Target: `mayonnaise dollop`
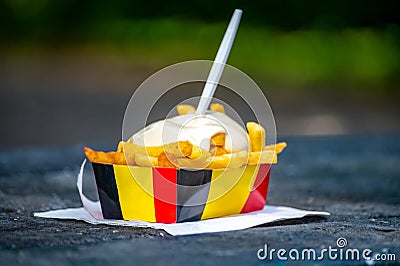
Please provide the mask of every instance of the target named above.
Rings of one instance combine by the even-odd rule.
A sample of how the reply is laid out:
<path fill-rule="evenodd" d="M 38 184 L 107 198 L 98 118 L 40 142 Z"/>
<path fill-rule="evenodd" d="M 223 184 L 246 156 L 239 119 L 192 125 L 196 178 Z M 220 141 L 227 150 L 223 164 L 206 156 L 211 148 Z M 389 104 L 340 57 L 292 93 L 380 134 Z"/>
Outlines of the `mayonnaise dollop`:
<path fill-rule="evenodd" d="M 215 134 L 222 133 L 226 133 L 225 142 L 225 150 L 230 153 L 242 150 L 248 150 L 249 148 L 248 134 L 238 123 L 223 113 L 208 111 L 204 116 L 196 116 L 195 113 L 191 113 L 170 118 L 152 123 L 132 136 L 133 143 L 144 146 L 159 146 L 178 141 L 189 141 L 193 144 L 198 146 L 206 150 L 210 150 L 210 140 Z"/>

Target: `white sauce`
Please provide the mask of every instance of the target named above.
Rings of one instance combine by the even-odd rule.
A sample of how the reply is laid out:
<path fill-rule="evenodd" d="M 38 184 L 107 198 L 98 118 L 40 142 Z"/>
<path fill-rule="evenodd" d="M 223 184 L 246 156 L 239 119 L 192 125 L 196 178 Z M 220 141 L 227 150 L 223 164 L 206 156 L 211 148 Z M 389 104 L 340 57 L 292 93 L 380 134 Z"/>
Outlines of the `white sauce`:
<path fill-rule="evenodd" d="M 149 125 L 132 136 L 133 143 L 144 146 L 159 146 L 170 143 L 180 141 L 189 141 L 195 145 L 199 146 L 204 149 L 209 150 L 210 148 L 210 141 L 213 136 L 218 133 L 225 133 L 225 148 L 229 153 L 244 150 L 248 150 L 249 148 L 247 132 L 235 121 L 223 113 L 209 111 L 203 116 L 197 116 L 193 113 L 177 116 L 167 119 L 155 122 Z"/>

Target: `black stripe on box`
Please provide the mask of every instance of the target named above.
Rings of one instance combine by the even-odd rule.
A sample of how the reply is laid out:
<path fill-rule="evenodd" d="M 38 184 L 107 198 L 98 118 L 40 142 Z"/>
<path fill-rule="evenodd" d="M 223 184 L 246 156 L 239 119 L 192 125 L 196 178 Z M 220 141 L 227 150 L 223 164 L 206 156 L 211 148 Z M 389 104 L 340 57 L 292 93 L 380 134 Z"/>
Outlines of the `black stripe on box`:
<path fill-rule="evenodd" d="M 98 193 L 102 210 L 103 216 L 106 219 L 123 219 L 119 200 L 118 191 L 116 184 L 113 165 L 102 164 L 96 163 L 92 163 L 93 168 L 97 186 Z"/>
<path fill-rule="evenodd" d="M 177 222 L 183 222 L 196 221 L 200 220 L 206 204 L 209 192 L 212 173 L 212 170 L 189 170 L 181 169 L 177 171 L 177 217 Z"/>

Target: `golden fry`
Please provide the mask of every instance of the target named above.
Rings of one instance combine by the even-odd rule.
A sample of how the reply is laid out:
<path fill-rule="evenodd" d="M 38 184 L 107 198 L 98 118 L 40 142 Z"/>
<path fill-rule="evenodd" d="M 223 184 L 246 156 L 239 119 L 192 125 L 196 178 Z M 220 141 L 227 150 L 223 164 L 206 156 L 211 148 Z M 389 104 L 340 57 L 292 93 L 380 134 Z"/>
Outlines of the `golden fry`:
<path fill-rule="evenodd" d="M 218 103 L 212 103 L 210 106 L 210 110 L 216 112 L 226 113 L 225 112 L 225 110 L 223 105 Z"/>
<path fill-rule="evenodd" d="M 262 151 L 265 145 L 265 139 L 266 135 L 265 130 L 260 124 L 253 122 L 248 122 L 246 125 L 249 135 L 251 151 Z"/>
<path fill-rule="evenodd" d="M 132 166 L 136 165 L 135 156 L 135 154 L 129 153 L 124 153 L 123 151 L 122 155 L 123 154 L 125 158 L 126 164 Z"/>
<path fill-rule="evenodd" d="M 269 145 L 265 146 L 263 150 L 275 150 L 277 154 L 281 153 L 287 146 L 287 143 L 285 142 L 282 142 L 278 143 L 274 145 Z"/>
<path fill-rule="evenodd" d="M 147 147 L 131 143 L 126 142 L 122 142 L 122 149 L 125 154 L 139 154 L 148 155 L 153 157 L 157 157 L 163 150 L 163 146 L 147 146 Z"/>
<path fill-rule="evenodd" d="M 191 141 L 180 141 L 179 143 L 178 141 L 179 153 L 174 155 L 181 155 L 176 157 L 187 157 L 191 155 L 192 153 L 193 147 L 192 143 L 189 142 Z M 168 151 L 167 149 L 166 151 Z"/>
<path fill-rule="evenodd" d="M 95 151 L 87 147 L 84 148 L 84 152 L 89 161 L 97 163 L 124 165 L 134 165 L 150 167 L 154 167 L 159 166 L 163 167 L 188 168 L 201 169 L 205 168 L 212 169 L 235 168 L 246 165 L 269 164 L 273 164 L 277 163 L 277 154 L 283 151 L 287 146 L 286 142 L 282 142 L 275 144 L 265 146 L 265 131 L 262 126 L 254 122 L 249 122 L 246 126 L 248 130 L 251 152 L 245 150 L 233 153 L 228 153 L 224 148 L 226 134 L 222 133 L 215 134 L 211 139 L 210 151 L 205 150 L 187 141 L 180 141 L 160 146 L 143 146 L 132 143 L 131 139 L 127 142 L 119 142 L 116 152 L 107 152 Z"/>
<path fill-rule="evenodd" d="M 142 154 L 136 154 L 135 157 L 135 161 L 137 165 L 142 166 L 150 167 L 154 167 L 158 166 L 158 159 L 157 157 L 149 156 Z"/>
<path fill-rule="evenodd" d="M 181 157 L 190 156 L 192 152 L 192 144 L 188 141 L 180 141 L 161 146 L 143 146 L 131 143 L 122 142 L 122 149 L 125 154 L 140 154 L 147 155 L 153 157 L 157 157 L 163 152 L 165 152 L 173 154 L 177 157 Z"/>
<path fill-rule="evenodd" d="M 195 145 L 193 145 L 191 154 L 188 156 L 187 157 L 193 160 L 197 159 L 201 157 L 203 153 L 203 149 L 202 149 L 199 147 Z"/>
<path fill-rule="evenodd" d="M 187 157 L 191 155 L 192 153 L 193 145 L 188 141 L 178 141 L 180 142 L 176 142 L 164 145 L 160 147 L 164 149 L 161 151 L 172 155 L 178 158 L 181 157 Z"/>
<path fill-rule="evenodd" d="M 114 157 L 114 164 L 121 165 L 127 165 L 127 161 L 123 152 L 115 152 Z"/>
<path fill-rule="evenodd" d="M 247 162 L 248 156 L 248 152 L 246 151 L 240 151 L 234 153 L 226 154 L 218 156 L 211 158 L 211 162 L 207 165 L 207 168 L 215 169 L 228 168 L 236 168 L 245 165 Z"/>
<path fill-rule="evenodd" d="M 217 156 L 229 153 L 222 147 L 218 146 L 211 146 L 210 151 L 211 155 L 216 156 Z"/>
<path fill-rule="evenodd" d="M 248 162 L 249 165 L 264 164 L 276 164 L 277 162 L 277 153 L 273 150 L 262 150 L 264 151 L 252 152 L 249 153 Z"/>
<path fill-rule="evenodd" d="M 84 152 L 88 160 L 92 162 L 98 163 L 113 164 L 114 160 L 114 156 L 108 153 L 95 151 L 87 147 L 85 147 L 84 150 Z"/>
<path fill-rule="evenodd" d="M 123 143 L 121 140 L 118 144 L 117 148 L 117 152 L 123 152 Z"/>
<path fill-rule="evenodd" d="M 195 107 L 191 105 L 185 104 L 181 104 L 176 107 L 177 109 L 178 115 L 182 115 L 194 112 L 196 111 Z"/>
<path fill-rule="evenodd" d="M 225 140 L 226 134 L 224 133 L 219 133 L 215 134 L 215 135 L 211 137 L 211 142 L 210 140 L 211 145 L 223 147 L 225 146 Z"/>
<path fill-rule="evenodd" d="M 205 160 L 205 158 L 207 158 L 211 156 L 211 154 L 210 152 L 206 150 L 201 148 L 201 147 L 194 145 L 192 145 L 192 151 L 190 155 L 188 156 L 184 156 L 192 160 Z"/>
<path fill-rule="evenodd" d="M 162 152 L 158 157 L 158 166 L 163 167 L 176 167 L 177 165 L 176 159 L 174 155 L 172 154 L 167 154 L 164 152 Z M 172 159 L 175 163 L 175 164 L 171 162 Z"/>

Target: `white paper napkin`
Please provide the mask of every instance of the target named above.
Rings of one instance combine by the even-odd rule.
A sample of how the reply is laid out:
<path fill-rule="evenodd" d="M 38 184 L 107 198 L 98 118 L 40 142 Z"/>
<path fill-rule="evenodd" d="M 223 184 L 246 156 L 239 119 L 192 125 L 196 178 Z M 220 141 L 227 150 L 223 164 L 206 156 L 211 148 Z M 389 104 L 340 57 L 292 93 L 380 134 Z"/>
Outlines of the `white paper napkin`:
<path fill-rule="evenodd" d="M 86 211 L 84 207 L 78 208 L 73 208 L 34 213 L 35 217 L 62 219 L 79 220 L 87 222 L 91 224 L 101 224 L 117 226 L 146 227 L 157 229 L 162 229 L 174 236 L 219 232 L 239 230 L 248 228 L 280 220 L 299 218 L 309 215 L 327 216 L 331 214 L 327 212 L 319 211 L 310 211 L 281 206 L 274 206 L 266 205 L 263 210 L 242 214 L 193 222 L 188 222 L 172 224 L 153 223 L 140 221 L 130 221 L 102 219 L 96 219 Z"/>

